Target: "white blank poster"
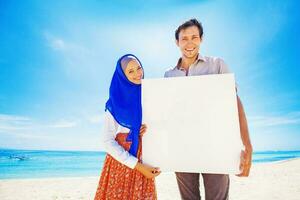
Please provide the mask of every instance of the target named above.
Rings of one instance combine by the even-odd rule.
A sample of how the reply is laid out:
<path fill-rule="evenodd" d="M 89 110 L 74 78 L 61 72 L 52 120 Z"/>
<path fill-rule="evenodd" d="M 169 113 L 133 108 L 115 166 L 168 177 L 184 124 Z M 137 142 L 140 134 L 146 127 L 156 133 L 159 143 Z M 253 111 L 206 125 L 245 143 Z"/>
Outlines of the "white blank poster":
<path fill-rule="evenodd" d="M 240 153 L 242 148 L 240 134 L 234 76 L 233 74 L 219 74 L 217 75 L 208 75 L 184 77 L 178 77 L 158 79 L 144 79 L 142 82 L 142 93 L 143 123 L 147 124 L 148 129 L 143 138 L 143 162 L 159 168 L 163 171 L 214 173 L 236 174 L 239 173 L 239 167 Z"/>

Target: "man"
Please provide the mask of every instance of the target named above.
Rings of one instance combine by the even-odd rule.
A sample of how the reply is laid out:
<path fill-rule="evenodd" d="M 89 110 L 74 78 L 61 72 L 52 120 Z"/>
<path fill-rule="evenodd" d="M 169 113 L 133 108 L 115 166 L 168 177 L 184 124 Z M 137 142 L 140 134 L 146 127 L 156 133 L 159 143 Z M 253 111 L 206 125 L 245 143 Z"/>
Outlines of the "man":
<path fill-rule="evenodd" d="M 178 27 L 175 33 L 176 44 L 179 48 L 181 52 L 181 56 L 175 68 L 166 71 L 165 77 L 190 76 L 200 75 L 215 74 L 229 73 L 229 69 L 222 59 L 218 58 L 203 56 L 199 53 L 199 49 L 202 42 L 203 34 L 203 29 L 201 24 L 196 19 L 192 19 L 187 21 Z M 201 173 L 204 183 L 206 200 L 223 200 L 228 199 L 229 185 L 229 174 L 207 174 Z M 240 167 L 241 173 L 236 176 L 247 177 L 250 171 L 252 156 L 252 147 L 248 131 L 247 121 L 242 104 L 238 96 L 237 97 L 241 138 L 245 149 L 242 151 L 241 156 Z M 176 172 L 177 181 L 182 200 L 201 200 L 199 186 L 199 181 L 200 173 L 188 173 Z"/>

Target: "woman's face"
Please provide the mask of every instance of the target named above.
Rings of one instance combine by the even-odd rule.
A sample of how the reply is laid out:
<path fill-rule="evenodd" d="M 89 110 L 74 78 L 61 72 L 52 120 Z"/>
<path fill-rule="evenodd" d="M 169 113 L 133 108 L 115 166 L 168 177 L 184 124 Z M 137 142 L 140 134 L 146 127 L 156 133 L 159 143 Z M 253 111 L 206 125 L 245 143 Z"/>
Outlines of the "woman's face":
<path fill-rule="evenodd" d="M 137 84 L 141 84 L 141 82 L 143 75 L 143 70 L 139 63 L 135 60 L 131 60 L 127 65 L 127 66 L 124 73 L 125 73 L 125 74 L 129 81 L 131 81 L 133 83 Z"/>

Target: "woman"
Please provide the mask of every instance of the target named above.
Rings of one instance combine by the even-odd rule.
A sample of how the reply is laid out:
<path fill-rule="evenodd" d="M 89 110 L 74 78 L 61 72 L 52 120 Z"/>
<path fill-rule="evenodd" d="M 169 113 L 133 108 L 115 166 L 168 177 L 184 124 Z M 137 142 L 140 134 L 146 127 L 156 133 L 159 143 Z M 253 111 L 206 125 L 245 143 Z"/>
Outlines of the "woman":
<path fill-rule="evenodd" d="M 131 54 L 126 54 L 119 59 L 111 82 L 109 99 L 106 104 L 106 108 L 104 125 L 103 144 L 104 148 L 107 153 L 96 194 L 94 200 L 101 200 L 105 199 L 110 200 L 136 200 L 157 199 L 154 178 L 161 173 L 158 168 L 148 166 L 142 163 L 141 158 L 141 137 L 146 131 L 146 126 L 142 124 L 141 91 L 141 80 L 143 77 L 143 68 L 138 58 Z"/>

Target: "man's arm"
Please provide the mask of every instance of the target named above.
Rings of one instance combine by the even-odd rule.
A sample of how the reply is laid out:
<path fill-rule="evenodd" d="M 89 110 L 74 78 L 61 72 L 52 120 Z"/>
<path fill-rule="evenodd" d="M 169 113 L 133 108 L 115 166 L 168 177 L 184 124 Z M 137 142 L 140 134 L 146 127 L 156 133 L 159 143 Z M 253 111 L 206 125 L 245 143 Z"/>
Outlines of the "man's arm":
<path fill-rule="evenodd" d="M 246 149 L 242 151 L 241 156 L 240 167 L 241 173 L 237 176 L 244 177 L 250 176 L 249 175 L 249 174 L 252 162 L 252 150 L 253 152 L 252 145 L 250 139 L 248 128 L 247 121 L 243 106 L 241 101 L 239 97 L 237 96 L 238 111 L 240 127 L 240 131 L 242 142 L 245 148 Z"/>

